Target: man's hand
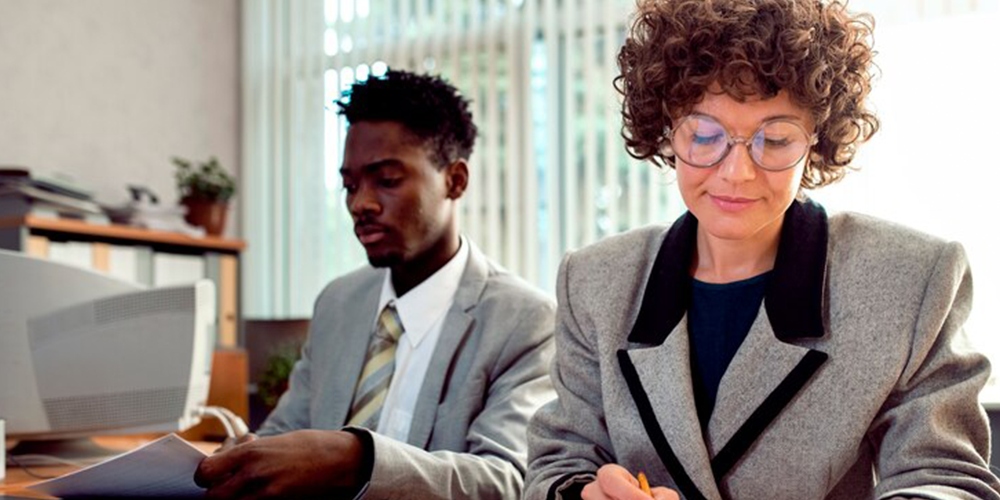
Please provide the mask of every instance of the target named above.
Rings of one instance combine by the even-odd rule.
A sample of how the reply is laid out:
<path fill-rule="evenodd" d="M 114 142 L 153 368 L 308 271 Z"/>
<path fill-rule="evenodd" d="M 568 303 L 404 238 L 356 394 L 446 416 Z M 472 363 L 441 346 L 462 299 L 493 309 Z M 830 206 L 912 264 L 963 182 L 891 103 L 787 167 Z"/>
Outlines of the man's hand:
<path fill-rule="evenodd" d="M 260 438 L 221 449 L 215 454 L 204 459 L 200 464 L 194 478 L 198 485 L 207 488 L 207 498 L 251 499 L 285 497 L 297 498 L 353 496 L 369 479 L 370 471 L 364 470 L 363 444 L 356 435 L 343 431 L 302 430 L 271 437 Z"/>
<path fill-rule="evenodd" d="M 651 498 L 658 500 L 680 500 L 679 495 L 673 490 L 662 487 L 652 487 L 652 498 L 640 489 L 638 480 L 626 469 L 616 464 L 608 464 L 601 467 L 598 471 L 596 480 L 586 485 L 582 491 L 581 496 L 584 500 L 647 500 Z"/>

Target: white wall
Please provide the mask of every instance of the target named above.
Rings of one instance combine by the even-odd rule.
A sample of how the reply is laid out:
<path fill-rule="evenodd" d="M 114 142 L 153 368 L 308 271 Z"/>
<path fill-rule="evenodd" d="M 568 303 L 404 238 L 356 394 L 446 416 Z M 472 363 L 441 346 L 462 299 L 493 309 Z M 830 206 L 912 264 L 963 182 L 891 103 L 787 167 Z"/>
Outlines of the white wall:
<path fill-rule="evenodd" d="M 96 191 L 100 200 L 115 202 L 127 201 L 125 183 L 147 184 L 168 203 L 177 199 L 169 157 L 177 155 L 201 160 L 215 154 L 230 171 L 239 172 L 239 0 L 0 0 L 0 165 L 28 166 L 34 172 L 67 174 Z M 238 218 L 232 213 L 227 233 L 234 234 Z"/>
<path fill-rule="evenodd" d="M 994 3 L 982 12 L 876 24 L 876 61 L 883 71 L 872 92 L 872 101 L 883 126 L 870 143 L 862 146 L 854 164 L 862 170 L 848 174 L 844 181 L 812 194 L 830 209 L 858 211 L 889 219 L 963 244 L 968 254 L 974 277 L 974 306 L 966 328 L 975 344 L 988 353 L 994 364 L 994 377 L 982 399 L 1000 403 L 1000 335 L 1000 239 L 997 204 L 1000 199 L 1000 94 L 996 93 L 1000 85 L 1000 16 Z"/>

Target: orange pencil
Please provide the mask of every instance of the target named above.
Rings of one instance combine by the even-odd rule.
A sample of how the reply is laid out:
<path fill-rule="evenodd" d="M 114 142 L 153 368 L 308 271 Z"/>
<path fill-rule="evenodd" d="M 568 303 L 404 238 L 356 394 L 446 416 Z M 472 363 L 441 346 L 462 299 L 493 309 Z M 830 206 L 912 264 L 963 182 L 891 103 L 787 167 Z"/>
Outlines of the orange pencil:
<path fill-rule="evenodd" d="M 652 497 L 652 493 L 647 478 L 643 472 L 639 472 L 637 476 L 639 483 L 640 489 L 646 494 Z"/>

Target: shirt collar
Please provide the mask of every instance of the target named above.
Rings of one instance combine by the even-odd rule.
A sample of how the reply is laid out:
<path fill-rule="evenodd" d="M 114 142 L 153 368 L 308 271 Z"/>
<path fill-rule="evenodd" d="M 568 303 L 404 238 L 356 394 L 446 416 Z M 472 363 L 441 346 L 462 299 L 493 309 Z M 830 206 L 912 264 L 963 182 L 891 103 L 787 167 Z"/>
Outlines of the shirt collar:
<path fill-rule="evenodd" d="M 808 199 L 804 202 L 794 201 L 785 214 L 774 269 L 765 291 L 765 308 L 775 336 L 782 340 L 806 337 L 821 337 L 825 331 L 823 319 L 823 294 L 825 285 L 828 235 L 828 223 L 826 211 L 819 205 Z M 690 303 L 691 283 L 689 268 L 695 246 L 698 220 L 688 211 L 676 221 L 667 232 L 655 259 L 645 290 L 641 307 L 628 339 L 634 342 L 660 345 L 687 312 Z"/>
<path fill-rule="evenodd" d="M 469 244 L 462 236 L 459 251 L 446 264 L 433 274 L 401 297 L 397 297 L 391 281 L 391 271 L 385 272 L 376 319 L 379 313 L 388 303 L 394 303 L 404 331 L 403 337 L 413 346 L 418 345 L 438 319 L 450 308 L 469 258 Z"/>

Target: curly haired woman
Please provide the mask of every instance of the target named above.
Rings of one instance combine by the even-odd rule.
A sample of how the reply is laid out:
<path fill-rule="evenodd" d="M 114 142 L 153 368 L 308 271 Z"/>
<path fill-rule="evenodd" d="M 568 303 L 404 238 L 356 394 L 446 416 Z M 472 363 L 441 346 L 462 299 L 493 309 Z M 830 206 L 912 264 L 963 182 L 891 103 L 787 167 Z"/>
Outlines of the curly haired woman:
<path fill-rule="evenodd" d="M 857 147 L 877 132 L 879 121 L 866 107 L 872 70 L 872 19 L 849 13 L 841 1 L 791 0 L 642 0 L 620 55 L 616 86 L 623 96 L 623 132 L 630 155 L 675 169 L 678 188 L 689 211 L 667 228 L 641 228 L 566 255 L 558 279 L 557 359 L 552 374 L 559 397 L 537 413 L 530 427 L 526 498 L 648 499 L 635 475 L 644 472 L 657 499 L 862 499 L 867 498 L 998 499 L 1000 484 L 988 467 L 989 427 L 977 397 L 989 374 L 988 360 L 967 347 L 962 327 L 971 307 L 972 279 L 961 245 L 853 212 L 831 215 L 802 193 L 837 181 L 849 168 Z"/>

